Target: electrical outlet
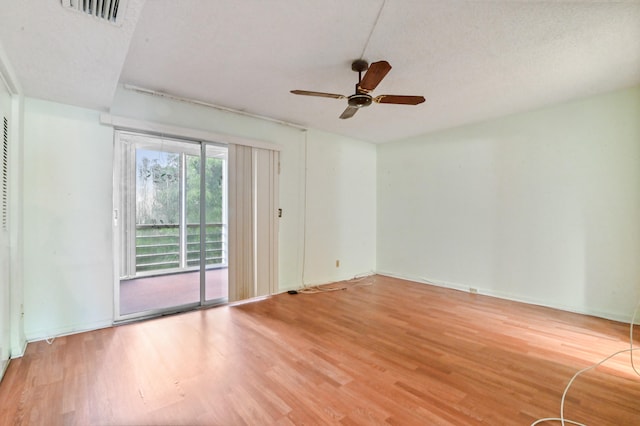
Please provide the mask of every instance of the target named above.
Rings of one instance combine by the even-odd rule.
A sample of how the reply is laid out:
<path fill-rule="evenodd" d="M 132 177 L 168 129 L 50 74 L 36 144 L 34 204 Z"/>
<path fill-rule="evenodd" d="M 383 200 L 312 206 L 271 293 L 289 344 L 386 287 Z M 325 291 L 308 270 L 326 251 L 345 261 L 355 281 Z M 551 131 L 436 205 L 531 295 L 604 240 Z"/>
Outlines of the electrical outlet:
<path fill-rule="evenodd" d="M 340 260 L 336 260 L 336 268 L 339 268 L 340 266 Z"/>

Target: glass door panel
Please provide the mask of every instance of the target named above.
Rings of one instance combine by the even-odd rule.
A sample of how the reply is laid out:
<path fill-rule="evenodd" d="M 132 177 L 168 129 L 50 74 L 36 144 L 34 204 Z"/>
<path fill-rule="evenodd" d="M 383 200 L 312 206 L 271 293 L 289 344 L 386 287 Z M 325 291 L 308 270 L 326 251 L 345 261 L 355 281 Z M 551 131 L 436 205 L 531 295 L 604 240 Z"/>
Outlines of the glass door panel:
<path fill-rule="evenodd" d="M 205 153 L 206 159 L 204 171 L 205 199 L 205 215 L 206 219 L 205 236 L 205 246 L 204 250 L 206 261 L 205 288 L 205 301 L 226 301 L 228 297 L 227 233 L 227 151 L 226 147 L 221 147 L 213 145 L 205 145 Z"/>
<path fill-rule="evenodd" d="M 132 217 L 129 235 L 135 235 L 135 239 L 126 238 L 122 247 L 129 245 L 128 252 L 133 253 L 126 279 L 121 279 L 119 291 L 119 312 L 121 316 L 143 313 L 151 314 L 190 305 L 200 305 L 200 288 L 199 265 L 190 261 L 193 249 L 189 243 L 192 238 L 187 222 L 193 219 L 197 227 L 199 219 L 197 207 L 194 216 L 187 201 L 188 196 L 199 198 L 199 180 L 189 179 L 189 152 L 198 152 L 200 145 L 164 140 L 159 143 L 151 137 L 141 137 L 132 147 L 133 157 L 128 165 L 135 170 L 135 194 L 128 199 L 128 216 Z M 197 242 L 194 251 L 198 252 Z"/>

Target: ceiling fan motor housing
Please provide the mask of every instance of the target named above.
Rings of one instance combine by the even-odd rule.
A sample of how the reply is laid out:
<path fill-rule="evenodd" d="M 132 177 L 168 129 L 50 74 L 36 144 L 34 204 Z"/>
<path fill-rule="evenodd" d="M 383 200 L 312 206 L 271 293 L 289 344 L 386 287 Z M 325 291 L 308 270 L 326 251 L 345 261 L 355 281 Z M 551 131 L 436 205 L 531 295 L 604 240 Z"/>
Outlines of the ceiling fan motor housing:
<path fill-rule="evenodd" d="M 372 103 L 372 98 L 369 94 L 357 93 L 348 97 L 348 105 L 356 108 L 360 108 L 368 106 Z"/>

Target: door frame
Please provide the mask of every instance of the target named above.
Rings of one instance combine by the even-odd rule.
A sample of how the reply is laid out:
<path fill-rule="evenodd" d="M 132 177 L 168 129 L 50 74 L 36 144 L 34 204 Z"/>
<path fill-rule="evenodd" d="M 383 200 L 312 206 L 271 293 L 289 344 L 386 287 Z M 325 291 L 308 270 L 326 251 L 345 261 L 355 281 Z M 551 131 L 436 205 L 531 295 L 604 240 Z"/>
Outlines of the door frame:
<path fill-rule="evenodd" d="M 229 148 L 225 143 L 191 139 L 178 136 L 168 136 L 142 131 L 115 128 L 114 138 L 113 207 L 114 291 L 114 323 L 128 322 L 215 305 L 228 302 L 226 298 L 218 299 L 206 299 L 206 225 L 206 191 L 202 190 L 206 184 L 206 164 L 208 146 Z M 201 162 L 200 177 L 200 238 L 199 301 L 163 308 L 159 308 L 126 314 L 120 313 L 120 299 L 121 265 L 126 262 L 128 272 L 135 271 L 135 244 L 127 244 L 128 250 L 125 254 L 122 249 L 123 227 L 135 240 L 136 222 L 135 208 L 128 211 L 122 207 L 122 184 L 135 189 L 127 194 L 129 203 L 135 207 L 136 184 L 135 149 L 142 148 L 152 149 L 189 155 L 198 155 Z M 132 135 L 136 137 L 161 139 L 182 144 L 193 144 L 195 149 L 188 153 L 184 149 L 159 147 L 157 142 L 138 142 L 127 144 L 121 140 L 121 135 Z M 228 217 L 226 196 L 228 192 L 227 173 L 228 158 L 225 158 L 225 166 L 223 170 L 223 203 L 222 219 L 225 224 Z M 184 189 L 184 173 L 181 172 L 180 183 L 181 193 Z M 181 205 L 180 223 L 183 224 L 185 213 Z M 180 236 L 181 244 L 186 241 L 186 236 Z M 133 166 L 129 163 L 133 158 Z M 181 204 L 184 198 L 181 194 Z M 144 273 L 138 277 L 145 277 Z M 228 243 L 223 240 L 223 245 Z"/>

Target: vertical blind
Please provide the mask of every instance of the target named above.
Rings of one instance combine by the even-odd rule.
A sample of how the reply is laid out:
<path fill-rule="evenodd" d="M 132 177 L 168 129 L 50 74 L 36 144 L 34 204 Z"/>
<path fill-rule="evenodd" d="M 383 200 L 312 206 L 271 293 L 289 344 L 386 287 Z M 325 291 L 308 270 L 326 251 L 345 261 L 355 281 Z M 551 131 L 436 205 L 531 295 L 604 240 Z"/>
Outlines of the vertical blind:
<path fill-rule="evenodd" d="M 277 291 L 278 263 L 277 255 L 278 247 L 277 207 L 278 193 L 278 174 L 279 152 L 271 150 L 229 143 L 229 260 L 229 302 L 271 294 Z"/>

